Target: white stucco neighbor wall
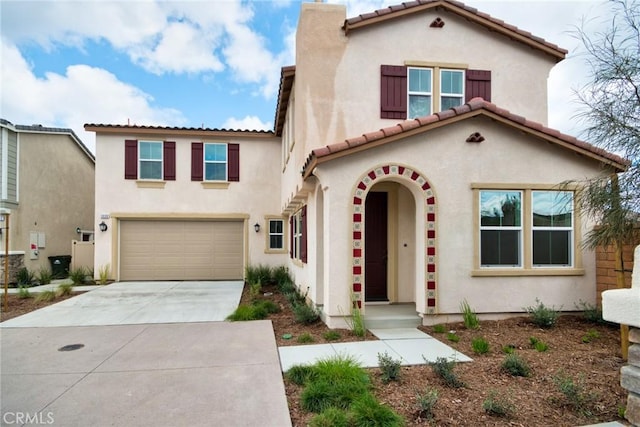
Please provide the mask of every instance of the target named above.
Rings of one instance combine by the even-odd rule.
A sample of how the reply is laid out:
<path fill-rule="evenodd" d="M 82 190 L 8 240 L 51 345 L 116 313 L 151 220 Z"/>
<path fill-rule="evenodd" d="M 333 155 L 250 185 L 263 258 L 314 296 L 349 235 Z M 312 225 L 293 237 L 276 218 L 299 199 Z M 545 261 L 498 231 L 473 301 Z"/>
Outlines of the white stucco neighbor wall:
<path fill-rule="evenodd" d="M 281 209 L 276 195 L 280 194 L 280 177 L 281 151 L 279 138 L 260 137 L 256 138 L 216 138 L 161 136 L 156 137 L 129 135 L 98 135 L 96 139 L 96 224 L 102 221 L 101 215 L 136 214 L 158 217 L 246 217 L 246 233 L 248 237 L 248 264 L 282 265 L 286 263 L 286 254 L 265 253 L 267 227 L 264 217 L 281 215 Z M 135 180 L 124 180 L 124 139 L 170 140 L 176 142 L 176 181 L 165 181 L 165 188 L 139 188 Z M 191 181 L 191 144 L 195 141 L 240 143 L 240 182 L 230 182 L 227 189 L 205 189 L 201 182 Z M 113 219 L 103 219 L 110 229 L 106 232 L 96 232 L 95 272 L 101 265 L 113 264 L 114 250 Z M 261 231 L 257 234 L 252 227 L 257 221 L 261 226 Z"/>
<path fill-rule="evenodd" d="M 585 178 L 601 172 L 598 163 L 505 127 L 485 118 L 474 118 L 440 129 L 375 148 L 319 165 L 314 173 L 325 190 L 324 194 L 325 208 L 329 215 L 325 230 L 325 241 L 331 236 L 331 248 L 325 259 L 330 301 L 325 300 L 325 311 L 329 317 L 338 316 L 340 306 L 344 312 L 352 282 L 350 237 L 352 225 L 351 202 L 354 188 L 362 174 L 376 167 L 391 163 L 408 166 L 421 173 L 429 182 L 436 198 L 437 313 L 441 315 L 458 313 L 460 301 L 465 298 L 479 314 L 523 312 L 523 308 L 534 304 L 538 297 L 546 304 L 571 310 L 578 301 L 595 302 L 595 257 L 592 251 L 582 251 L 581 259 L 584 274 L 561 276 L 513 276 L 473 277 L 474 259 L 474 213 L 472 183 L 494 183 L 511 184 L 517 189 L 519 185 L 534 184 L 556 185 L 565 180 Z M 424 232 L 423 203 L 418 202 L 416 210 L 416 257 L 415 299 L 418 311 L 424 308 Z M 465 143 L 465 138 L 478 130 L 487 140 L 478 144 Z M 583 224 L 578 233 L 584 234 L 591 224 Z M 415 198 L 419 197 L 419 191 L 408 186 Z"/>
<path fill-rule="evenodd" d="M 634 268 L 632 274 L 632 284 L 630 289 L 620 289 L 610 290 L 603 292 L 602 297 L 603 318 L 608 321 L 640 328 L 640 245 L 635 248 L 634 255 Z"/>

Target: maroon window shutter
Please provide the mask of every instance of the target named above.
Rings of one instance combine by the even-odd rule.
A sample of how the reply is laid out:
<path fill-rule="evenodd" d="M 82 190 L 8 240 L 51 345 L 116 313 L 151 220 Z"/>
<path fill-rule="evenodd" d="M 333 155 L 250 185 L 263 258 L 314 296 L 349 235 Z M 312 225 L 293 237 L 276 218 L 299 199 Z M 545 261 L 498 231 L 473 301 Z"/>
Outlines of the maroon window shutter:
<path fill-rule="evenodd" d="M 301 247 L 300 252 L 301 256 L 301 260 L 303 263 L 307 263 L 307 207 L 306 205 L 302 207 L 301 218 L 302 223 L 301 228 L 302 228 L 301 233 Z"/>
<path fill-rule="evenodd" d="M 134 179 L 134 180 L 138 178 L 138 144 L 137 140 L 125 140 L 125 179 Z"/>
<path fill-rule="evenodd" d="M 192 142 L 191 151 L 191 181 L 203 181 L 203 143 L 199 142 Z"/>
<path fill-rule="evenodd" d="M 294 246 L 294 228 L 293 223 L 294 217 L 290 215 L 289 221 L 289 225 L 290 231 L 289 235 L 290 239 L 289 244 L 290 242 L 290 248 L 289 255 L 290 253 L 290 258 L 294 259 L 294 252 L 293 254 Z"/>
<path fill-rule="evenodd" d="M 176 171 L 175 148 L 175 141 L 164 141 L 163 146 L 164 179 L 165 180 L 176 180 Z"/>
<path fill-rule="evenodd" d="M 240 180 L 239 150 L 239 144 L 233 144 L 229 143 L 227 147 L 228 147 L 228 181 L 232 181 L 236 182 Z"/>
<path fill-rule="evenodd" d="M 406 119 L 407 115 L 407 66 L 381 65 L 381 118 L 398 119 Z"/>
<path fill-rule="evenodd" d="M 465 103 L 476 97 L 480 97 L 487 101 L 491 101 L 491 70 L 466 70 L 466 83 L 465 87 L 466 97 Z"/>

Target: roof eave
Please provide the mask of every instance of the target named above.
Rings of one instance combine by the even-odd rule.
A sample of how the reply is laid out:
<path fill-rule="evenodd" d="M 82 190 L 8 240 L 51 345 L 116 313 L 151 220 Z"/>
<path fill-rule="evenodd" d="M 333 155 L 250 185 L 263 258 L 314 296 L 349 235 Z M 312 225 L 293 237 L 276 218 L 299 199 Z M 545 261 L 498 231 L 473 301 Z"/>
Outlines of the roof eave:
<path fill-rule="evenodd" d="M 212 129 L 188 128 L 148 127 L 144 126 L 107 125 L 95 124 L 85 124 L 84 127 L 86 131 L 102 134 L 127 135 L 139 135 L 186 136 L 193 136 L 208 137 L 212 136 L 221 137 L 235 137 L 270 138 L 275 136 L 274 131 L 242 130 Z"/>

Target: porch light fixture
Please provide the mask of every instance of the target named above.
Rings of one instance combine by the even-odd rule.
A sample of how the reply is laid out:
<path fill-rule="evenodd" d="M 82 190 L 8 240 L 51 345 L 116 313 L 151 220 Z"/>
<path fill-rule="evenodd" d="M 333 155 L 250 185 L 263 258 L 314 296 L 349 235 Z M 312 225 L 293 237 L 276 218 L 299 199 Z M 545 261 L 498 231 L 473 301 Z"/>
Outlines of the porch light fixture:
<path fill-rule="evenodd" d="M 257 234 L 260 230 L 260 225 L 261 224 L 257 223 L 254 225 L 254 229 Z"/>
<path fill-rule="evenodd" d="M 99 227 L 102 232 L 106 232 L 108 229 L 108 228 L 107 224 L 103 221 L 99 224 Z"/>

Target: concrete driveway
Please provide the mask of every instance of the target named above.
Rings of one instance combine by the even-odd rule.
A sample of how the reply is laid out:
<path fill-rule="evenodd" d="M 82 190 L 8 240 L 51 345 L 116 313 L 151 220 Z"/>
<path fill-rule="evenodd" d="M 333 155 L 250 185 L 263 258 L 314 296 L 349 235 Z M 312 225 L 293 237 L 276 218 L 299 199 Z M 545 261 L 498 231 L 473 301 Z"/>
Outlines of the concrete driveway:
<path fill-rule="evenodd" d="M 270 321 L 228 323 L 221 321 L 237 306 L 243 286 L 229 282 L 170 282 L 136 283 L 131 282 L 110 285 L 0 324 L 1 383 L 0 388 L 0 425 L 125 426 L 187 425 L 192 426 L 291 426 L 275 339 Z"/>

